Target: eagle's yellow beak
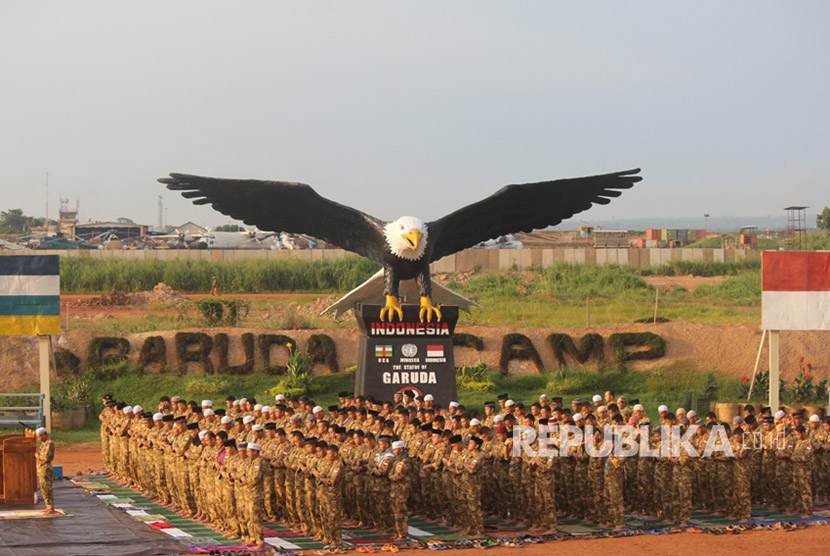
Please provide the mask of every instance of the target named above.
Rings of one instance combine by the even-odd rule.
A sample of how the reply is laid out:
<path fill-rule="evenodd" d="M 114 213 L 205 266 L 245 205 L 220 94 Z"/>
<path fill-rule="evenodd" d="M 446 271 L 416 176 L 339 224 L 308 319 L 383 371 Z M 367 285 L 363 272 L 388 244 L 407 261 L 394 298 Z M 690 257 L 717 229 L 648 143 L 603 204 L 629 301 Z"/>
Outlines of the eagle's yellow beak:
<path fill-rule="evenodd" d="M 417 229 L 412 229 L 407 232 L 401 235 L 407 242 L 412 251 L 417 251 L 420 243 L 423 237 L 423 233 Z"/>

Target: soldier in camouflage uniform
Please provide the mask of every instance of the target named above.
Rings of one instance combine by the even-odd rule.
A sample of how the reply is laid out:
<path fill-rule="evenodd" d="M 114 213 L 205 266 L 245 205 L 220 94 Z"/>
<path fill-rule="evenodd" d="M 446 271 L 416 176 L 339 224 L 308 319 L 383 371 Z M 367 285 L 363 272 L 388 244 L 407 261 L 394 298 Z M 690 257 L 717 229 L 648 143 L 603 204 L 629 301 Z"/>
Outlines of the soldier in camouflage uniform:
<path fill-rule="evenodd" d="M 238 474 L 241 485 L 243 503 L 240 513 L 245 523 L 246 536 L 242 540 L 256 549 L 264 548 L 263 524 L 264 511 L 263 504 L 263 492 L 262 483 L 266 464 L 259 455 L 260 447 L 257 443 L 253 442 L 247 445 L 247 451 L 248 459 L 246 463 L 240 470 Z"/>
<path fill-rule="evenodd" d="M 471 535 L 475 538 L 479 538 L 483 535 L 484 529 L 482 505 L 481 499 L 483 478 L 485 466 L 484 455 L 481 451 L 483 440 L 476 436 L 471 436 L 468 445 L 468 454 L 464 461 L 463 471 L 460 477 L 460 485 L 464 505 L 465 527 L 462 533 Z"/>
<path fill-rule="evenodd" d="M 48 435 L 45 428 L 40 427 L 36 431 L 36 436 L 40 443 L 35 455 L 36 461 L 36 468 L 37 478 L 40 485 L 40 492 L 46 506 L 44 515 L 54 515 L 59 513 L 54 509 L 53 486 L 52 484 L 54 471 L 52 463 L 55 453 L 55 447 Z"/>
<path fill-rule="evenodd" d="M 793 507 L 793 512 L 805 519 L 811 517 L 813 505 L 813 495 L 811 485 L 811 466 L 813 458 L 813 448 L 804 425 L 799 425 L 794 429 L 795 437 L 794 445 L 789 457 L 793 466 L 793 491 L 792 495 Z"/>
<path fill-rule="evenodd" d="M 387 477 L 391 484 L 390 491 L 391 512 L 393 516 L 395 541 L 405 541 L 408 535 L 407 502 L 409 498 L 410 482 L 410 475 L 412 467 L 412 463 L 406 451 L 404 440 L 399 440 L 392 443 L 393 460 L 389 466 Z M 383 460 L 388 463 L 390 457 Z"/>
<path fill-rule="evenodd" d="M 738 521 L 744 523 L 749 521 L 751 512 L 751 502 L 750 483 L 751 463 L 750 459 L 751 445 L 747 442 L 749 438 L 742 429 L 736 427 L 730 442 L 733 453 L 733 489 L 734 505 L 733 513 Z"/>
<path fill-rule="evenodd" d="M 322 471 L 318 474 L 318 478 L 323 486 L 323 495 L 325 515 L 323 520 L 326 524 L 326 534 L 324 538 L 331 548 L 341 549 L 342 543 L 341 523 L 343 511 L 343 463 L 339 456 L 339 448 L 335 445 L 329 445 L 327 449 L 326 464 Z"/>

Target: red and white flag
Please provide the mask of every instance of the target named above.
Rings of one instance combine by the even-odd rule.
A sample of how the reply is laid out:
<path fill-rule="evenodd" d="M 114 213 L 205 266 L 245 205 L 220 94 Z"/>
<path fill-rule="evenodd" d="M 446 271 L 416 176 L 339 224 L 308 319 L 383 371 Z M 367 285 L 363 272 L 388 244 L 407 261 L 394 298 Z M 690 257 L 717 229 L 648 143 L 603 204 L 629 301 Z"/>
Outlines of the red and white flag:
<path fill-rule="evenodd" d="M 779 252 L 769 251 L 762 254 L 763 275 L 762 296 L 762 328 L 768 330 L 830 330 L 830 252 Z"/>
<path fill-rule="evenodd" d="M 426 356 L 431 358 L 435 357 L 437 358 L 444 357 L 444 349 L 442 345 L 427 345 L 427 354 Z"/>

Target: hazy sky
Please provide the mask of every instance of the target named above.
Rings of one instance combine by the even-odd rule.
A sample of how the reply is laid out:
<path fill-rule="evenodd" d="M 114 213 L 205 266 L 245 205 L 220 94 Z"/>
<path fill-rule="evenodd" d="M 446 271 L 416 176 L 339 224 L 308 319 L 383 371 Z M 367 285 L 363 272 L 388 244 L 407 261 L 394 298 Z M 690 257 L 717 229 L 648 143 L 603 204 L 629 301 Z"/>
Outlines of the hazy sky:
<path fill-rule="evenodd" d="M 503 185 L 642 167 L 645 181 L 607 207 L 595 207 L 583 220 L 623 217 L 778 214 L 789 204 L 811 205 L 811 213 L 830 203 L 830 5 L 828 1 L 571 2 L 549 1 L 285 2 L 143 1 L 137 2 L 0 1 L 0 210 L 22 207 L 27 214 L 43 215 L 45 172 L 50 171 L 50 216 L 57 217 L 58 195 L 79 201 L 82 221 L 127 217 L 153 226 L 157 221 L 157 195 L 164 194 L 168 223 L 222 224 L 228 219 L 207 207 L 195 207 L 154 180 L 171 172 L 298 181 L 312 185 L 320 194 L 388 220 L 408 213 L 430 220 L 488 195 Z"/>

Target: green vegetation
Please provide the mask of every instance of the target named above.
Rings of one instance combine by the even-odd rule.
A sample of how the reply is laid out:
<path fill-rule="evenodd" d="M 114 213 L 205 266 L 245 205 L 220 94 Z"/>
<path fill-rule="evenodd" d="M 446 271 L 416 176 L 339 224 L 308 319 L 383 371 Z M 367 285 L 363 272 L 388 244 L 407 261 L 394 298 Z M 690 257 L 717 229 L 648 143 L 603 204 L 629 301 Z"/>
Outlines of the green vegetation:
<path fill-rule="evenodd" d="M 651 320 L 657 293 L 643 278 L 651 276 L 730 276 L 718 285 L 701 285 L 693 292 L 680 288 L 659 293 L 658 316 L 662 319 L 719 323 L 752 321 L 760 318 L 761 283 L 760 260 L 753 260 L 732 263 L 676 261 L 669 264 L 639 270 L 629 265 L 572 265 L 561 263 L 543 270 L 509 271 L 496 274 L 473 276 L 460 292 L 474 299 L 485 308 L 474 309 L 472 314 L 463 313 L 459 324 L 495 326 L 518 325 L 532 327 L 573 327 L 590 325 L 598 325 Z"/>
<path fill-rule="evenodd" d="M 128 261 L 109 259 L 64 258 L 61 262 L 61 289 L 63 294 L 75 294 L 108 292 L 115 289 L 121 292 L 135 292 L 151 290 L 158 282 L 163 282 L 181 293 L 209 293 L 213 277 L 216 276 L 223 294 L 244 293 L 263 293 L 293 291 L 334 292 L 351 290 L 378 270 L 378 265 L 362 257 L 348 257 L 335 261 L 320 261 L 312 262 L 295 259 L 275 260 L 251 259 L 228 263 L 217 263 L 176 259 L 169 261 L 150 260 Z"/>
<path fill-rule="evenodd" d="M 816 219 L 816 227 L 825 232 L 830 232 L 830 207 L 825 206 L 821 213 L 817 214 Z"/>

